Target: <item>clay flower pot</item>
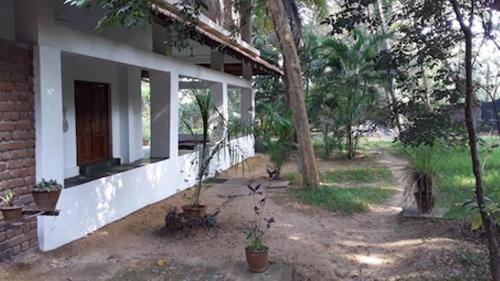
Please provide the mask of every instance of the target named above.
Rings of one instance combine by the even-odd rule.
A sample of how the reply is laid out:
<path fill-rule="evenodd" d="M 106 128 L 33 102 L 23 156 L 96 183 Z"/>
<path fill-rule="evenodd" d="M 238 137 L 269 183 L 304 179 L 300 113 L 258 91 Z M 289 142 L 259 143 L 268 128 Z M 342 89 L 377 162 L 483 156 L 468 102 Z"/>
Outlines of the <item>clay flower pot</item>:
<path fill-rule="evenodd" d="M 191 205 L 185 205 L 181 207 L 183 211 L 183 213 L 187 215 L 188 216 L 195 218 L 200 218 L 204 216 L 205 216 L 207 207 L 204 205 L 195 206 Z"/>
<path fill-rule="evenodd" d="M 57 190 L 55 191 L 32 191 L 32 194 L 35 202 L 38 207 L 39 210 L 46 212 L 50 212 L 55 210 L 61 191 L 62 190 Z"/>
<path fill-rule="evenodd" d="M 268 267 L 268 248 L 266 247 L 261 251 L 257 252 L 251 251 L 248 246 L 245 250 L 246 254 L 246 258 L 249 269 L 250 272 L 259 273 L 266 271 Z"/>
<path fill-rule="evenodd" d="M 5 221 L 9 223 L 15 223 L 21 221 L 23 216 L 22 213 L 22 207 L 16 206 L 4 206 L 0 208 L 1 211 Z"/>

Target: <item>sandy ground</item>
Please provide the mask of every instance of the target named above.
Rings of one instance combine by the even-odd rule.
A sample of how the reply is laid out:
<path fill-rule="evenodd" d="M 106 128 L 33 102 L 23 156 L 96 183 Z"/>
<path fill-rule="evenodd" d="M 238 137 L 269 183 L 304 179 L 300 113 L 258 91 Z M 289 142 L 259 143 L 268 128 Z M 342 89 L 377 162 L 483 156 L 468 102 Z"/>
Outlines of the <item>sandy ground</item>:
<path fill-rule="evenodd" d="M 419 221 L 403 221 L 399 216 L 402 191 L 398 190 L 392 199 L 366 213 L 348 216 L 332 213 L 322 209 L 300 205 L 283 190 L 268 190 L 267 214 L 274 217 L 277 222 L 266 234 L 272 262 L 292 264 L 296 269 L 295 280 L 390 280 L 399 276 L 408 276 L 426 270 L 438 270 L 452 262 L 447 260 L 455 248 L 462 247 L 479 247 L 454 237 L 456 230 L 445 222 Z M 154 264 L 160 259 L 172 262 L 194 265 L 218 266 L 230 261 L 244 261 L 245 230 L 252 215 L 252 205 L 246 188 L 229 183 L 215 184 L 205 190 L 201 201 L 212 209 L 220 208 L 219 228 L 214 230 L 203 230 L 166 235 L 163 229 L 166 210 L 186 204 L 188 195 L 182 193 L 154 205 L 147 207 L 84 238 L 49 253 L 32 253 L 8 263 L 0 263 L 0 280 L 106 280 L 115 272 L 124 268 L 138 268 Z M 370 165 L 375 161 L 388 166 L 398 180 L 397 185 L 402 186 L 404 162 L 386 153 L 382 153 L 373 159 L 360 160 L 353 162 L 339 160 L 319 162 L 320 170 L 342 169 L 350 165 Z M 268 159 L 262 155 L 250 160 L 251 170 L 244 175 L 249 178 L 263 176 Z M 284 169 L 284 173 L 295 170 L 295 165 L 289 162 Z M 461 270 L 452 266 L 445 270 Z M 225 175 L 236 176 L 233 170 Z"/>

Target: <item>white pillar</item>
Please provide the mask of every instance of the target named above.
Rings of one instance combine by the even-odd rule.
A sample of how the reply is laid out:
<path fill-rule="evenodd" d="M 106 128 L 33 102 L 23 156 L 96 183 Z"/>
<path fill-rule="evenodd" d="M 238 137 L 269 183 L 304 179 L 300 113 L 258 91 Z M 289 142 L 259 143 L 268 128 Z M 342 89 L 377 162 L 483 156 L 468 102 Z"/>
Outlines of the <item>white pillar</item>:
<path fill-rule="evenodd" d="M 210 121 L 211 125 L 210 127 L 214 132 L 218 136 L 223 136 L 225 132 L 225 128 L 222 123 L 220 119 L 220 114 L 228 122 L 228 102 L 227 83 L 223 82 L 221 83 L 215 82 L 210 85 L 209 88 L 213 104 L 217 109 L 219 113 L 215 116 L 212 117 Z"/>
<path fill-rule="evenodd" d="M 172 158 L 178 156 L 178 74 L 154 71 L 150 71 L 151 91 L 151 157 L 155 157 L 164 158 L 168 157 Z"/>
<path fill-rule="evenodd" d="M 139 68 L 133 67 L 127 67 L 127 83 L 128 105 L 128 123 L 129 128 L 128 132 L 129 150 L 129 161 L 132 162 L 144 158 L 144 153 L 142 147 L 142 111 L 141 88 L 141 72 Z"/>
<path fill-rule="evenodd" d="M 241 121 L 245 123 L 251 123 L 254 121 L 255 115 L 255 93 L 253 89 L 249 88 L 245 88 L 241 90 L 241 99 L 240 107 L 241 117 Z"/>
<path fill-rule="evenodd" d="M 44 46 L 37 46 L 34 48 L 35 84 L 35 115 L 36 137 L 36 180 L 39 181 L 43 178 L 56 180 L 59 184 L 64 184 L 64 151 L 63 128 L 63 111 L 62 90 L 61 51 L 55 48 Z"/>
<path fill-rule="evenodd" d="M 170 102 L 170 139 L 169 143 L 170 159 L 176 159 L 179 155 L 178 149 L 179 135 L 179 101 L 178 97 L 179 93 L 179 77 L 178 73 L 172 72 L 170 74 L 170 96 L 169 94 Z"/>

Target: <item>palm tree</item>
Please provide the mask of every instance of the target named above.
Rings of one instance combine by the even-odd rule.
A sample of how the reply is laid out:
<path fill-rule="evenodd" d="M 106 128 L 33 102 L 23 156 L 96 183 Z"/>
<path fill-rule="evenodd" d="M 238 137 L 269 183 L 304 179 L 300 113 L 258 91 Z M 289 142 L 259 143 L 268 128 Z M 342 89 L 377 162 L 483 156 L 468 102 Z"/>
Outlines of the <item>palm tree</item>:
<path fill-rule="evenodd" d="M 356 146 L 359 134 L 357 129 L 366 121 L 368 113 L 377 106 L 379 87 L 383 79 L 382 73 L 375 68 L 375 59 L 379 53 L 378 47 L 384 36 L 368 36 L 356 28 L 347 39 L 326 38 L 320 45 L 320 54 L 318 59 L 324 62 L 322 75 L 318 76 L 318 91 L 317 95 L 323 96 L 321 102 L 324 111 L 333 112 L 335 123 L 344 127 L 348 160 L 355 157 Z"/>

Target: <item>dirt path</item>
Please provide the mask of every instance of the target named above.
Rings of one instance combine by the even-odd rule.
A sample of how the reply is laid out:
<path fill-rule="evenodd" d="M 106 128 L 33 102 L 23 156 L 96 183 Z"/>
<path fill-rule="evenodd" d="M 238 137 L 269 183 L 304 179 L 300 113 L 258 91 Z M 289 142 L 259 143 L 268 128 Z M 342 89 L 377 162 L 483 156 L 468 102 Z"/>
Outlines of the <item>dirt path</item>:
<path fill-rule="evenodd" d="M 393 198 L 366 213 L 347 216 L 333 213 L 322 209 L 299 204 L 284 190 L 268 190 L 269 199 L 266 212 L 278 222 L 266 233 L 272 262 L 292 265 L 296 268 L 295 280 L 326 280 L 390 280 L 398 276 L 410 276 L 421 271 L 443 266 L 443 256 L 465 242 L 450 238 L 450 229 L 447 224 L 424 221 L 402 222 L 399 217 L 401 199 L 401 189 L 404 179 L 403 162 L 385 152 L 376 155 L 376 162 L 388 166 L 396 179 L 398 188 Z M 219 216 L 220 228 L 210 231 L 202 230 L 188 234 L 166 235 L 161 230 L 164 225 L 164 217 L 168 209 L 186 204 L 186 194 L 182 193 L 156 204 L 143 209 L 84 238 L 49 253 L 35 253 L 11 263 L 1 263 L 0 272 L 9 275 L 1 280 L 107 280 L 118 271 L 126 269 L 144 269 L 155 265 L 160 258 L 172 263 L 191 266 L 223 268 L 227 262 L 244 262 L 245 230 L 252 215 L 252 203 L 243 182 L 237 185 L 235 181 L 222 184 L 215 184 L 203 193 L 202 201 L 212 209 L 223 206 Z M 320 161 L 319 166 L 322 171 L 362 165 L 373 165 L 373 158 L 354 162 L 340 161 Z M 261 176 L 269 160 L 261 155 L 250 160 L 254 171 L 246 176 Z M 285 172 L 295 170 L 291 162 L 285 168 Z"/>

